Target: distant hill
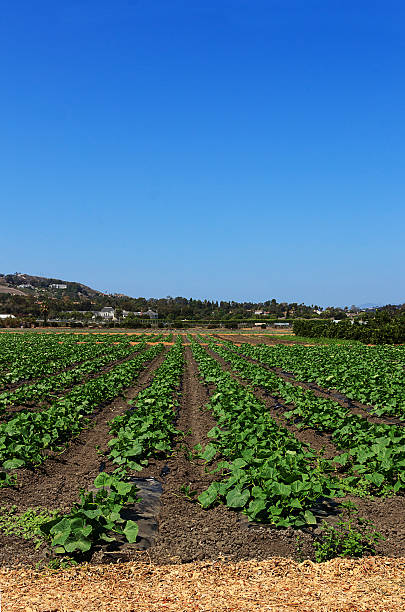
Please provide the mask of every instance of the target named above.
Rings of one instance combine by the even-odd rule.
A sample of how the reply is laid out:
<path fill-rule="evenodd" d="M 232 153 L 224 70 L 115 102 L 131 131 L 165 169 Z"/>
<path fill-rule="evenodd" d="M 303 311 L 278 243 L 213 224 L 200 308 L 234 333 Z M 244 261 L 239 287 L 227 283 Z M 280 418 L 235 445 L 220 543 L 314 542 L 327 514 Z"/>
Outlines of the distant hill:
<path fill-rule="evenodd" d="M 12 274 L 0 274 L 0 293 L 4 294 L 37 296 L 61 298 L 66 297 L 77 300 L 86 299 L 104 296 L 104 293 L 77 282 L 66 281 L 61 279 L 36 276 L 20 273 Z"/>

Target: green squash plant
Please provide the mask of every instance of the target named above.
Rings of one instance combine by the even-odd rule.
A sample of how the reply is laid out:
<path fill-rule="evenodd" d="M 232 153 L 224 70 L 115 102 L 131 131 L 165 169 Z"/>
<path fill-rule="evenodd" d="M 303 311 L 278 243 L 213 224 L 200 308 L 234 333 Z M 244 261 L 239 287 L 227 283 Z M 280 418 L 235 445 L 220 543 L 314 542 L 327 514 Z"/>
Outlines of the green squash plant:
<path fill-rule="evenodd" d="M 69 514 L 56 518 L 41 525 L 41 531 L 46 537 L 50 537 L 56 553 L 84 553 L 88 551 L 99 541 L 110 542 L 115 539 L 109 534 L 116 533 L 124 535 L 128 542 L 135 542 L 138 531 L 138 525 L 132 520 L 125 521 L 121 516 L 121 512 L 125 505 L 138 501 L 136 486 L 131 483 L 121 480 L 114 475 L 101 472 L 94 481 L 94 486 L 100 490 L 96 492 L 80 490 L 80 503 L 75 504 Z"/>

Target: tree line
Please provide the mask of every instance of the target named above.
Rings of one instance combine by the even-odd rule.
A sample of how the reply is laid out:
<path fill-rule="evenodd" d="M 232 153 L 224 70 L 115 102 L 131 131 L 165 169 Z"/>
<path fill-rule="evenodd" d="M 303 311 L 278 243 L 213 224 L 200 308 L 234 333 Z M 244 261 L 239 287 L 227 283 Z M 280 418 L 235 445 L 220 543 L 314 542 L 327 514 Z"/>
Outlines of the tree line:
<path fill-rule="evenodd" d="M 347 321 L 349 320 L 342 320 L 337 323 L 332 321 L 318 320 L 295 320 L 293 323 L 293 330 L 296 335 L 311 338 L 338 338 L 350 340 L 356 340 L 368 344 L 401 344 L 405 342 L 405 311 L 402 308 L 394 313 L 387 310 L 377 311 L 373 316 L 369 315 L 361 320 Z"/>

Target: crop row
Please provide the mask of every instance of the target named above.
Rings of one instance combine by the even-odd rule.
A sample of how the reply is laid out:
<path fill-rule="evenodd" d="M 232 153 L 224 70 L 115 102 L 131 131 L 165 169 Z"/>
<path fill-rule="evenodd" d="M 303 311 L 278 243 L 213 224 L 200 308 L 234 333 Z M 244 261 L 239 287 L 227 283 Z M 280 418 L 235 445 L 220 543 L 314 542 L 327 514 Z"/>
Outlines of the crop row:
<path fill-rule="evenodd" d="M 184 358 L 180 337 L 170 350 L 163 364 L 156 370 L 151 385 L 137 395 L 136 399 L 128 402 L 132 407 L 123 415 L 115 418 L 111 423 L 111 432 L 115 437 L 110 440 L 110 458 L 119 466 L 113 474 L 102 473 L 97 476 L 93 484 L 97 491 L 80 491 L 80 501 L 74 505 L 69 513 L 55 518 L 42 526 L 42 532 L 49 538 L 57 553 L 85 552 L 100 541 L 111 542 L 113 532 L 123 535 L 129 542 L 135 542 L 139 528 L 134 521 L 123 519 L 122 512 L 125 506 L 138 501 L 136 485 L 126 481 L 127 470 L 139 470 L 148 463 L 150 457 L 170 452 L 173 439 L 177 432 L 174 426 L 175 410 L 178 403 L 178 392 L 184 365 Z"/>
<path fill-rule="evenodd" d="M 91 374 L 99 372 L 100 369 L 118 360 L 123 359 L 145 348 L 145 343 L 141 343 L 135 346 L 127 345 L 116 346 L 114 345 L 108 345 L 102 348 L 103 355 L 86 361 L 69 370 L 60 373 L 41 380 L 33 384 L 21 386 L 14 390 L 0 393 L 0 413 L 4 411 L 8 405 L 22 405 L 32 402 L 37 401 L 46 396 L 46 400 L 54 399 L 56 394 L 75 384 L 82 382 L 85 377 Z"/>
<path fill-rule="evenodd" d="M 405 420 L 405 351 L 403 347 L 368 347 L 357 345 L 348 347 L 334 346 L 322 347 L 284 346 L 280 345 L 272 346 L 243 344 L 239 351 L 271 367 L 280 367 L 294 374 L 297 380 L 316 383 L 321 386 L 330 389 L 335 389 L 343 393 L 349 398 L 375 407 L 373 412 L 378 415 L 397 415 Z"/>
<path fill-rule="evenodd" d="M 52 350 L 46 351 L 40 354 L 33 353 L 23 360 L 22 359 L 8 371 L 0 375 L 0 385 L 4 385 L 42 377 L 56 372 L 75 363 L 79 363 L 98 356 L 102 355 L 105 349 L 101 344 L 76 344 L 60 344 Z"/>
<path fill-rule="evenodd" d="M 230 363 L 234 371 L 244 379 L 280 397 L 288 404 L 293 404 L 293 408 L 283 415 L 298 427 L 312 427 L 331 434 L 331 438 L 336 447 L 348 451 L 335 458 L 335 462 L 343 466 L 349 467 L 369 483 L 375 492 L 383 492 L 390 486 L 395 492 L 405 488 L 405 434 L 402 428 L 393 426 L 375 424 L 360 416 L 354 414 L 340 404 L 329 399 L 319 397 L 312 391 L 290 383 L 258 364 L 251 363 L 232 350 L 212 344 L 213 350 Z"/>
<path fill-rule="evenodd" d="M 316 453 L 275 422 L 267 412 L 264 404 L 250 390 L 234 379 L 196 342 L 192 340 L 192 353 L 197 362 L 200 374 L 205 382 L 215 384 L 217 390 L 211 397 L 207 407 L 212 410 L 218 424 L 207 434 L 213 441 L 200 456 L 210 462 L 218 454 L 225 460 L 219 462 L 216 469 L 222 473 L 223 479 L 214 482 L 198 497 L 203 507 L 208 507 L 220 500 L 232 508 L 243 509 L 250 519 L 268 521 L 279 526 L 315 524 L 316 520 L 311 510 L 321 497 L 333 495 L 340 489 L 324 469 L 327 463 L 317 457 Z"/>
<path fill-rule="evenodd" d="M 107 336 L 100 335 L 78 336 L 59 334 L 51 336 L 31 333 L 31 341 L 26 340 L 29 334 L 12 334 L 17 357 L 9 367 L 7 371 L 0 372 L 0 388 L 5 385 L 39 378 L 53 374 L 75 363 L 81 363 L 104 354 L 105 349 L 116 345 L 131 346 L 131 342 L 146 342 L 150 341 L 157 342 L 163 338 L 163 334 L 155 335 L 126 336 L 122 337 L 117 335 Z M 6 343 L 0 335 L 0 351 L 3 341 L 6 345 L 11 340 L 7 339 Z"/>
<path fill-rule="evenodd" d="M 175 408 L 178 403 L 178 396 L 176 392 L 179 388 L 181 377 L 184 367 L 184 357 L 180 336 L 170 350 L 164 362 L 156 371 L 151 385 L 139 393 L 135 399 L 127 402 L 133 406 L 123 415 L 116 417 L 111 423 L 111 433 L 116 436 L 108 443 L 111 448 L 110 457 L 116 464 L 122 467 L 138 470 L 146 463 L 149 457 L 170 451 L 173 438 L 177 431 L 174 425 L 175 415 Z"/>
<path fill-rule="evenodd" d="M 101 343 L 105 346 L 120 344 L 127 345 L 131 342 L 151 341 L 155 342 L 172 340 L 172 333 L 165 337 L 161 334 L 143 334 L 139 335 L 115 334 L 83 334 L 79 335 L 66 333 L 58 334 L 45 334 L 30 332 L 22 333 L 8 333 L 0 334 L 0 384 L 3 376 L 7 375 L 4 382 L 17 382 L 13 376 L 14 370 L 40 364 L 58 360 L 68 354 L 72 349 L 78 349 Z"/>
<path fill-rule="evenodd" d="M 23 411 L 19 412 L 16 417 L 0 425 L 0 461 L 5 469 L 10 469 L 28 465 L 40 464 L 47 456 L 43 453 L 47 449 L 57 450 L 68 440 L 79 433 L 90 421 L 84 417 L 93 412 L 99 405 L 110 401 L 119 395 L 123 390 L 131 385 L 145 365 L 163 351 L 163 345 L 159 344 L 149 349 L 132 359 L 118 365 L 111 370 L 84 384 L 75 387 L 61 399 L 52 403 L 50 407 L 41 412 Z"/>
<path fill-rule="evenodd" d="M 39 358 L 45 353 L 51 353 L 55 351 L 60 351 L 60 342 L 63 338 L 66 344 L 77 345 L 78 338 L 69 334 L 67 337 L 55 334 L 51 335 L 45 334 L 36 334 L 31 332 L 21 333 L 16 333 L 9 332 L 0 334 L 0 371 L 7 367 L 17 364 L 21 361 L 29 360 L 34 354 Z"/>
<path fill-rule="evenodd" d="M 12 367 L 19 362 L 30 358 L 31 356 L 52 348 L 56 348 L 59 346 L 56 341 L 49 343 L 38 343 L 27 340 L 22 341 L 18 334 L 0 334 L 0 375 Z"/>

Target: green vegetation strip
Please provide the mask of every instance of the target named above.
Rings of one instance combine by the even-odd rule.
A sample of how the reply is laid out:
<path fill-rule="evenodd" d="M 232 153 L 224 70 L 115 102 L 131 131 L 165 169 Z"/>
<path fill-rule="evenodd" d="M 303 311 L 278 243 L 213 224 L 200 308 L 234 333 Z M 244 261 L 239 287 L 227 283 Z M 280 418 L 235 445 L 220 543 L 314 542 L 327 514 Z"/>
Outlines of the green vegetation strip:
<path fill-rule="evenodd" d="M 43 541 L 43 535 L 41 532 L 41 526 L 53 519 L 57 516 L 57 511 L 52 511 L 42 508 L 30 508 L 19 514 L 14 504 L 11 508 L 4 507 L 0 507 L 0 532 L 8 536 L 14 536 L 29 540 L 33 540 L 37 549 Z"/>
<path fill-rule="evenodd" d="M 0 394 L 0 413 L 4 411 L 7 406 L 27 403 L 37 401 L 45 396 L 48 401 L 68 387 L 79 383 L 88 375 L 98 372 L 101 368 L 109 365 L 120 359 L 123 359 L 146 348 L 145 342 L 135 346 L 122 346 L 108 345 L 102 349 L 103 355 L 80 364 L 75 368 L 39 381 L 34 384 L 21 386 L 14 390 Z M 102 351 L 98 350 L 94 352 L 98 354 Z M 99 346 L 93 347 L 99 349 Z"/>
<path fill-rule="evenodd" d="M 180 337 L 168 354 L 164 362 L 156 371 L 151 385 L 139 393 L 136 400 L 128 402 L 132 407 L 123 416 L 117 417 L 111 422 L 111 432 L 116 436 L 108 443 L 111 448 L 110 458 L 119 466 L 113 474 L 100 473 L 94 481 L 94 487 L 98 489 L 97 493 L 81 490 L 80 500 L 67 515 L 57 517 L 41 525 L 42 534 L 50 539 L 56 553 L 85 553 L 98 543 L 112 541 L 114 533 L 122 535 L 130 542 L 135 542 L 139 528 L 133 520 L 123 520 L 121 513 L 125 506 L 138 501 L 136 485 L 126 481 L 128 470 L 141 470 L 151 456 L 164 455 L 171 451 L 174 436 L 178 433 L 174 426 L 175 408 L 178 402 L 178 392 L 184 365 L 183 351 Z"/>
<path fill-rule="evenodd" d="M 168 453 L 171 449 L 173 437 L 178 433 L 174 425 L 175 414 L 174 409 L 178 403 L 178 390 L 182 373 L 184 368 L 184 357 L 180 337 L 178 337 L 175 344 L 170 350 L 164 362 L 156 371 L 151 385 L 139 393 L 135 400 L 128 402 L 134 406 L 123 415 L 115 418 L 111 423 L 111 433 L 116 436 L 108 443 L 111 448 L 110 457 L 114 463 L 120 466 L 134 470 L 139 470 L 147 463 L 147 459 L 157 454 Z"/>
<path fill-rule="evenodd" d="M 0 334 L 0 370 L 2 373 L 4 368 L 11 368 L 21 362 L 29 361 L 33 355 L 40 363 L 60 354 L 61 348 L 61 340 L 71 347 L 77 347 L 78 336 L 74 337 L 70 334 L 66 336 L 57 334 L 47 335 L 36 334 L 31 332 L 20 333 L 8 332 Z"/>
<path fill-rule="evenodd" d="M 331 320 L 307 319 L 294 319 L 293 328 L 294 333 L 300 336 L 315 337 L 325 337 L 342 338 L 350 340 L 358 340 L 365 343 L 376 344 L 399 344 L 405 342 L 405 315 L 403 312 L 391 318 L 388 313 L 381 312 L 377 312 L 373 318 L 369 318 L 364 323 L 357 320 L 342 319 L 337 323 Z"/>
<path fill-rule="evenodd" d="M 63 444 L 81 431 L 85 427 L 89 425 L 89 420 L 84 417 L 95 410 L 99 404 L 111 401 L 120 394 L 123 390 L 131 385 L 145 365 L 163 351 L 163 345 L 159 344 L 147 350 L 134 358 L 119 365 L 108 372 L 82 385 L 75 387 L 61 399 L 55 402 L 47 409 L 40 412 L 22 411 L 18 413 L 16 417 L 0 425 L 0 460 L 5 470 L 17 468 L 27 465 L 36 465 L 42 463 L 46 458 L 45 449 L 60 450 Z M 4 472 L 0 474 L 0 480 L 5 481 L 7 477 Z"/>
<path fill-rule="evenodd" d="M 280 367 L 287 371 L 292 372 L 298 381 L 314 382 L 325 388 L 338 390 L 349 398 L 374 407 L 373 413 L 379 416 L 392 415 L 405 419 L 405 347 L 380 346 L 370 347 L 359 345 L 348 347 L 327 347 L 273 346 L 243 344 L 237 351 L 271 367 Z M 231 344 L 224 344 L 231 348 Z"/>
<path fill-rule="evenodd" d="M 84 553 L 90 550 L 96 543 L 113 541 L 112 533 L 124 535 L 129 542 L 135 542 L 138 532 L 138 526 L 134 521 L 122 519 L 121 512 L 127 504 L 138 501 L 136 486 L 122 480 L 116 476 L 102 472 L 96 478 L 93 485 L 99 490 L 96 492 L 80 490 L 80 501 L 74 505 L 69 514 L 57 517 L 42 524 L 40 528 L 43 535 L 51 540 L 51 545 L 55 547 L 55 552 L 60 554 L 79 552 Z"/>
<path fill-rule="evenodd" d="M 79 344 L 76 342 L 73 344 L 59 344 L 52 349 L 45 349 L 40 352 L 32 352 L 21 356 L 18 362 L 8 371 L 0 374 L 0 386 L 17 383 L 21 381 L 37 378 L 52 374 L 68 366 L 85 361 L 93 356 L 102 355 L 104 351 L 102 345 L 97 345 Z"/>
<path fill-rule="evenodd" d="M 356 473 L 346 479 L 347 484 L 354 486 L 367 484 L 370 493 L 381 494 L 405 490 L 405 434 L 402 428 L 388 425 L 379 425 L 371 423 L 366 419 L 352 413 L 346 408 L 334 401 L 317 396 L 314 392 L 292 384 L 260 365 L 251 363 L 231 350 L 212 344 L 212 349 L 231 364 L 234 371 L 244 379 L 280 397 L 287 403 L 294 405 L 293 409 L 284 413 L 285 417 L 295 424 L 297 428 L 308 427 L 331 433 L 331 438 L 336 447 L 348 451 L 334 458 L 335 463 Z"/>
<path fill-rule="evenodd" d="M 208 434 L 214 441 L 205 448 L 201 456 L 209 463 L 218 455 L 226 460 L 218 463 L 216 470 L 222 473 L 222 479 L 214 482 L 198 498 L 203 507 L 207 508 L 220 500 L 229 507 L 242 510 L 250 519 L 270 522 L 281 527 L 293 526 L 297 527 L 317 523 L 312 509 L 320 498 L 342 494 L 339 483 L 327 474 L 332 470 L 327 461 L 321 459 L 306 445 L 302 444 L 284 428 L 280 427 L 269 415 L 263 403 L 248 389 L 235 380 L 196 342 L 192 340 L 192 351 L 204 382 L 216 384 L 216 391 L 212 396 L 207 407 L 213 411 L 218 423 Z"/>

